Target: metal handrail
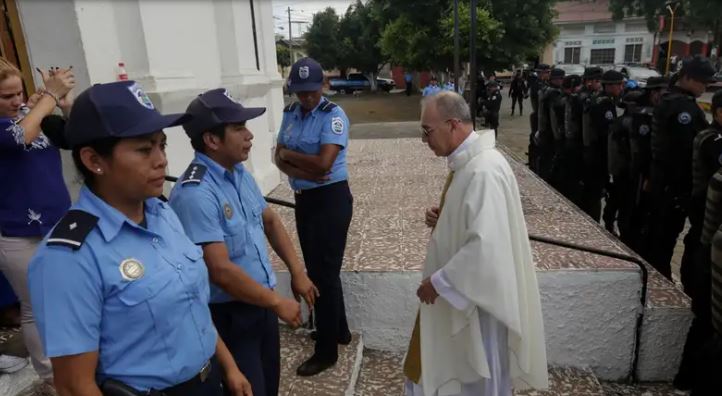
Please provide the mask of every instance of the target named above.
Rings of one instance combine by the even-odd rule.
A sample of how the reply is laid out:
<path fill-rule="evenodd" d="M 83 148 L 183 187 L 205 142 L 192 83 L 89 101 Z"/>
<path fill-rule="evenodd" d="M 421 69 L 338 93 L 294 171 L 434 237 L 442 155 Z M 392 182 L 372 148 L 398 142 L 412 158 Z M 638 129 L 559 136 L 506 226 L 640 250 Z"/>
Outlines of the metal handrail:
<path fill-rule="evenodd" d="M 636 328 L 636 338 L 634 355 L 632 365 L 632 371 L 629 377 L 629 382 L 638 382 L 637 373 L 641 343 L 641 336 L 642 326 L 647 299 L 647 294 L 648 270 L 644 262 L 638 257 L 630 255 L 583 245 L 542 236 L 532 234 L 528 234 L 529 240 L 550 245 L 612 258 L 633 263 L 639 267 L 642 277 L 641 303 L 642 307 L 637 319 Z M 264 197 L 266 202 L 293 209 L 297 206 L 291 202 L 266 196 Z M 172 182 L 177 182 L 178 178 L 171 176 L 166 176 L 166 180 Z"/>

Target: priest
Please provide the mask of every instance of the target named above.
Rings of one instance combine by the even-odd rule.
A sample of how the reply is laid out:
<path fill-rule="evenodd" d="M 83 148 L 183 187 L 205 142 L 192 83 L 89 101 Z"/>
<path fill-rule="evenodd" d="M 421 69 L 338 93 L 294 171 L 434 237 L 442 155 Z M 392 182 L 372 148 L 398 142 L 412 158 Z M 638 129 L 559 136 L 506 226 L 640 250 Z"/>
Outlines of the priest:
<path fill-rule="evenodd" d="M 436 155 L 446 157 L 450 171 L 441 196 L 440 206 L 426 210 L 426 224 L 432 228 L 421 284 L 417 291 L 421 304 L 404 364 L 406 396 L 512 396 L 512 389 L 546 389 L 548 385 L 546 353 L 539 291 L 517 184 L 510 166 L 502 154 L 495 149 L 494 130 L 474 131 L 469 108 L 462 96 L 452 92 L 443 92 L 423 100 L 421 117 L 423 140 Z"/>

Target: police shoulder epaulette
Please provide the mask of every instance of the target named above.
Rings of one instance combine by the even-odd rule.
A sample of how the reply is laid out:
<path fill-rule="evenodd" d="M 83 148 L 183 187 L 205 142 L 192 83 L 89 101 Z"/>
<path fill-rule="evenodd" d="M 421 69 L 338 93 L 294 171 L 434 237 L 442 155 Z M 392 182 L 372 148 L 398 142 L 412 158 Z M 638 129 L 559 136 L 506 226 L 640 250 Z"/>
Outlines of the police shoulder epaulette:
<path fill-rule="evenodd" d="M 189 165 L 180 182 L 184 186 L 190 184 L 200 184 L 207 170 L 206 166 L 201 164 L 193 163 Z"/>
<path fill-rule="evenodd" d="M 283 109 L 284 112 L 291 112 L 295 110 L 298 104 L 298 102 L 294 102 L 290 104 Z"/>
<path fill-rule="evenodd" d="M 328 101 L 325 102 L 325 103 L 321 105 L 320 110 L 327 113 L 332 111 L 332 110 L 338 106 L 338 105 L 332 102 Z"/>
<path fill-rule="evenodd" d="M 98 217 L 81 210 L 69 210 L 63 218 L 57 224 L 48 238 L 47 243 L 48 246 L 63 246 L 72 248 L 74 250 L 80 249 L 90 231 L 95 227 L 98 221 Z"/>

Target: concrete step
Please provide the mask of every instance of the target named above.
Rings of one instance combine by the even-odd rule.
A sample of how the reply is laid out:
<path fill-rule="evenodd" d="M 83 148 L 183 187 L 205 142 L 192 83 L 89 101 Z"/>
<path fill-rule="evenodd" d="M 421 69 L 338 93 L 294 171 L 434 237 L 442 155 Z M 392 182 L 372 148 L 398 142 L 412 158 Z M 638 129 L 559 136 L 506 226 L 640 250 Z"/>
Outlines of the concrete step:
<path fill-rule="evenodd" d="M 11 374 L 0 374 L 0 395 L 15 396 L 29 396 L 34 394 L 33 389 L 35 382 L 39 379 L 31 364 L 29 364 L 21 370 Z"/>
<path fill-rule="evenodd" d="M 300 377 L 296 375 L 296 368 L 312 355 L 314 343 L 310 338 L 307 330 L 292 330 L 285 326 L 281 326 L 281 376 L 279 392 L 279 396 L 338 396 L 342 395 L 353 396 L 360 369 L 363 350 L 363 341 L 360 334 L 354 332 L 352 341 L 348 346 L 339 345 L 339 361 L 334 367 L 312 377 Z"/>

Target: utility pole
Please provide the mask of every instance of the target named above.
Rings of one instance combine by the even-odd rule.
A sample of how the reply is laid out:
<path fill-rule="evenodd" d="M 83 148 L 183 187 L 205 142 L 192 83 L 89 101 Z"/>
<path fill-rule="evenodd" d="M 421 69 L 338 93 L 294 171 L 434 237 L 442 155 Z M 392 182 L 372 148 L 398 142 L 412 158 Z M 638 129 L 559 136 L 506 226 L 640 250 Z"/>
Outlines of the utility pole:
<path fill-rule="evenodd" d="M 454 0 L 454 85 L 458 93 L 459 89 L 460 61 L 459 56 L 460 56 L 459 25 L 458 0 Z M 461 91 L 463 95 L 463 86 Z"/>
<path fill-rule="evenodd" d="M 670 24 L 668 43 L 667 58 L 666 60 L 665 75 L 669 76 L 670 70 L 670 66 L 672 46 L 674 28 L 675 14 L 680 2 L 674 1 L 675 2 L 670 2 L 666 4 L 666 9 L 669 11 L 671 19 Z"/>
<path fill-rule="evenodd" d="M 470 105 L 471 114 L 474 126 L 476 130 L 477 95 L 477 70 L 476 47 L 476 36 L 477 14 L 477 0 L 471 0 L 471 9 L 470 56 Z"/>
<path fill-rule="evenodd" d="M 287 9 L 288 17 L 289 46 L 290 58 L 291 64 L 295 63 L 295 58 L 293 50 L 292 37 L 292 33 L 291 14 L 291 10 L 290 5 Z"/>

